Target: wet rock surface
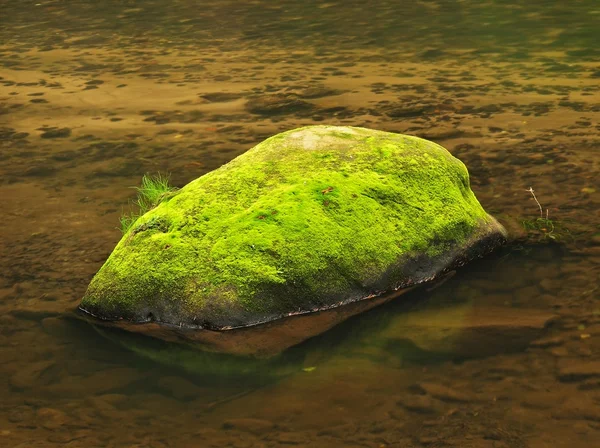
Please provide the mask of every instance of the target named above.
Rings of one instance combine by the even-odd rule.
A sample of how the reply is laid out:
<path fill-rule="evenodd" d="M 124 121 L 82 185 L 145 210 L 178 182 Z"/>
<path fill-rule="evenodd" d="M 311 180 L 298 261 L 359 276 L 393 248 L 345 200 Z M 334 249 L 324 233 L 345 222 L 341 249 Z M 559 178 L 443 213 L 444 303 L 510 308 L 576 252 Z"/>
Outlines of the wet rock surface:
<path fill-rule="evenodd" d="M 54 361 L 42 361 L 34 362 L 28 365 L 22 370 L 14 373 L 10 379 L 10 385 L 16 389 L 22 389 L 31 388 L 39 384 L 40 378 L 45 371 L 54 365 Z"/>
<path fill-rule="evenodd" d="M 558 379 L 564 382 L 574 382 L 586 380 L 593 378 L 600 378 L 600 360 L 587 362 L 585 361 L 568 359 L 562 362 L 558 372 Z"/>
<path fill-rule="evenodd" d="M 55 129 L 50 129 L 46 130 L 40 134 L 40 137 L 43 138 L 51 139 L 56 138 L 65 138 L 70 136 L 71 134 L 71 129 L 67 128 L 53 128 Z"/>
<path fill-rule="evenodd" d="M 273 432 L 276 427 L 272 422 L 260 419 L 245 418 L 241 419 L 236 419 L 226 420 L 223 424 L 223 429 L 228 430 L 238 430 L 242 432 L 246 432 L 260 436 L 265 436 L 273 433 Z"/>
<path fill-rule="evenodd" d="M 264 115 L 291 114 L 289 113 L 307 112 L 315 107 L 310 103 L 290 95 L 276 94 L 272 94 L 270 95 L 265 95 L 252 98 L 247 102 L 246 109 L 250 113 Z"/>

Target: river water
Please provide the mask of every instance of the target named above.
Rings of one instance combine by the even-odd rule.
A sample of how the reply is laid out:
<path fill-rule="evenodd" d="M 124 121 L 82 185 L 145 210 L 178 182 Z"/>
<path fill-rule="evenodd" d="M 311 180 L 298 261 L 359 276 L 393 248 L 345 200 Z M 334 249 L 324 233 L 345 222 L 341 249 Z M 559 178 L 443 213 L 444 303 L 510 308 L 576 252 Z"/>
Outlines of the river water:
<path fill-rule="evenodd" d="M 563 2 L 533 1 L 306 1 L 76 0 L 3 0 L 0 15 L 0 201 L 3 210 L 0 243 L 0 447 L 140 447 L 587 447 L 600 445 L 600 181 L 600 33 L 600 3 L 590 0 Z M 90 280 L 120 238 L 118 223 L 144 173 L 168 173 L 178 187 L 234 158 L 271 134 L 309 124 L 355 125 L 420 136 L 438 142 L 466 163 L 473 188 L 481 203 L 508 227 L 515 240 L 503 250 L 461 270 L 441 285 L 416 291 L 349 321 L 268 364 L 208 357 L 141 338 L 132 340 L 118 333 L 101 334 L 71 314 Z M 551 224 L 526 232 L 522 222 L 535 223 L 540 211 L 528 188 L 532 187 Z"/>

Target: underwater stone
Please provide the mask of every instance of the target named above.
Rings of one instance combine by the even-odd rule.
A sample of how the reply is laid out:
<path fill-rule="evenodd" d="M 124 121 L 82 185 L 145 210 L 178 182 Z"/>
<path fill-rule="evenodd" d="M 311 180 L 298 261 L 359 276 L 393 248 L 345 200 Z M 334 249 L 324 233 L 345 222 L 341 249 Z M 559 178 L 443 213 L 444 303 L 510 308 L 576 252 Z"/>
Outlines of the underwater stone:
<path fill-rule="evenodd" d="M 324 331 L 350 316 L 383 302 L 419 284 L 432 281 L 452 269 L 484 255 L 505 242 L 505 229 L 492 217 L 486 213 L 470 189 L 468 173 L 463 163 L 437 144 L 416 137 L 354 127 L 310 126 L 274 135 L 227 164 L 191 182 L 137 220 L 127 232 L 92 281 L 78 308 L 94 321 L 171 340 L 199 340 L 207 350 L 249 354 L 272 353 Z M 221 334 L 235 335 L 233 343 L 224 343 Z M 302 316 L 302 324 L 294 324 L 294 316 Z M 275 339 L 267 334 L 270 328 L 278 335 Z"/>

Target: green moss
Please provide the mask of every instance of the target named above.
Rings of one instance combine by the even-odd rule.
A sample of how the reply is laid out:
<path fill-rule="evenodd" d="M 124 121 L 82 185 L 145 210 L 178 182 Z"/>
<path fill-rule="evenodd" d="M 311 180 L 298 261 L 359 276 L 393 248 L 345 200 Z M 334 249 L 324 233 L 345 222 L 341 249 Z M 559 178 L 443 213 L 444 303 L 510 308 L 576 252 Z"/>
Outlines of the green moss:
<path fill-rule="evenodd" d="M 498 231 L 471 191 L 466 167 L 439 145 L 419 138 L 359 128 L 315 126 L 290 131 L 270 138 L 222 167 L 189 183 L 167 202 L 160 203 L 137 220 L 125 235 L 92 282 L 82 302 L 82 308 L 105 317 L 123 317 L 141 320 L 145 311 L 152 318 L 173 323 L 181 322 L 215 326 L 244 324 L 294 312 L 326 307 L 360 294 L 364 295 L 421 280 L 418 273 L 402 273 L 401 261 L 420 254 L 435 258 L 459 246 L 479 233 Z"/>

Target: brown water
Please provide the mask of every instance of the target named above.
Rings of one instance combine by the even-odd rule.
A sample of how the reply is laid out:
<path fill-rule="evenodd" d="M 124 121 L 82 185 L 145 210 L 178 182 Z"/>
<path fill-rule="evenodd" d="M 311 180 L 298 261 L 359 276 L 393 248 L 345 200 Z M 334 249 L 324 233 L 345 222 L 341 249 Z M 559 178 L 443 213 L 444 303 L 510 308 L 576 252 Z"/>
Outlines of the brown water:
<path fill-rule="evenodd" d="M 548 2 L 464 1 L 371 2 L 146 0 L 116 1 L 3 0 L 0 11 L 0 198 L 3 209 L 0 246 L 0 446 L 13 447 L 240 447 L 564 447 L 600 445 L 600 180 L 600 65 L 599 4 L 595 1 Z M 119 239 L 118 219 L 144 172 L 170 172 L 177 187 L 212 170 L 276 132 L 314 123 L 362 126 L 417 135 L 440 143 L 465 162 L 471 173 L 473 189 L 486 209 L 502 219 L 521 239 L 500 253 L 465 268 L 433 291 L 419 290 L 352 320 L 266 364 L 202 356 L 144 339 L 130 339 L 138 354 L 120 346 L 126 335 L 100 336 L 92 327 L 69 317 L 92 277 Z M 520 230 L 520 220 L 537 218 L 539 211 L 527 188 L 532 187 L 557 228 L 550 239 L 543 231 L 528 235 Z"/>

